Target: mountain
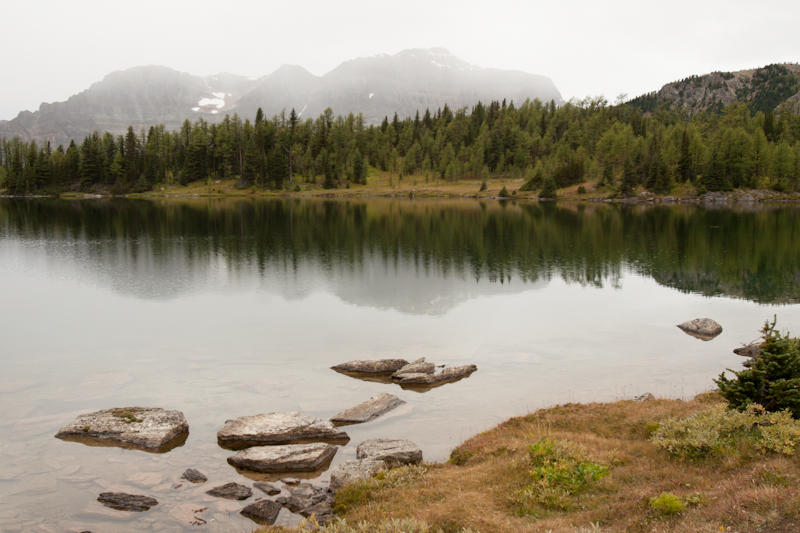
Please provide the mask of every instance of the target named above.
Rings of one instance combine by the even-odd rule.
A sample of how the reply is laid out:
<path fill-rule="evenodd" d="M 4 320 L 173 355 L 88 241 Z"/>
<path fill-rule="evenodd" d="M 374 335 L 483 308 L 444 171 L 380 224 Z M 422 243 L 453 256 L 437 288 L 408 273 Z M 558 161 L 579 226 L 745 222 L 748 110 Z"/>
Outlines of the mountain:
<path fill-rule="evenodd" d="M 367 123 L 377 123 L 387 116 L 412 116 L 417 110 L 434 109 L 447 105 L 454 109 L 473 105 L 478 101 L 503 100 L 521 102 L 527 99 L 562 102 L 561 94 L 549 78 L 524 72 L 476 67 L 463 61 L 441 48 L 406 50 L 394 55 L 381 55 L 347 61 L 323 76 L 316 76 L 299 66 L 285 65 L 270 74 L 255 80 L 231 74 L 200 77 L 160 66 L 145 66 L 112 73 L 86 90 L 63 102 L 42 104 L 37 112 L 22 111 L 14 120 L 0 122 L 0 137 L 18 136 L 25 140 L 50 141 L 54 144 L 66 143 L 71 139 L 79 140 L 96 130 L 122 134 L 130 124 L 136 129 L 162 123 L 169 129 L 177 129 L 185 119 L 195 120 L 200 117 L 213 122 L 230 112 L 252 119 L 260 106 L 268 117 L 293 108 L 305 118 L 314 118 L 330 106 L 337 114 L 362 113 Z"/>
<path fill-rule="evenodd" d="M 769 65 L 761 68 L 731 72 L 715 72 L 700 76 L 693 76 L 664 85 L 659 91 L 646 94 L 632 100 L 628 103 L 645 111 L 652 111 L 662 105 L 674 106 L 692 114 L 704 111 L 717 111 L 732 103 L 739 102 L 748 103 L 753 111 L 775 111 L 783 105 L 798 107 L 800 103 L 800 64 L 785 63 Z"/>

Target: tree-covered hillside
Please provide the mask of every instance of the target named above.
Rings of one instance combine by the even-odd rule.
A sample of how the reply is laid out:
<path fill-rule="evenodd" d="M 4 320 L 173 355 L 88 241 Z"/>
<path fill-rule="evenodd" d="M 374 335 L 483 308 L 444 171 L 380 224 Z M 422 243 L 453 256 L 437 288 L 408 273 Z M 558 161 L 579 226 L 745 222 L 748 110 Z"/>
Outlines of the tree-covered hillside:
<path fill-rule="evenodd" d="M 559 105 L 528 101 L 519 106 L 505 102 L 478 103 L 471 109 L 425 111 L 410 119 L 384 119 L 381 125 L 367 126 L 360 115 L 337 116 L 329 109 L 315 119 L 300 120 L 294 111 L 268 120 L 260 110 L 252 122 L 233 115 L 216 124 L 186 121 L 177 132 L 157 126 L 119 136 L 95 133 L 79 143 L 56 147 L 6 138 L 0 144 L 0 179 L 8 191 L 15 194 L 68 191 L 113 192 L 146 191 L 158 185 L 237 177 L 242 185 L 277 189 L 313 182 L 330 188 L 365 182 L 370 166 L 399 175 L 417 175 L 433 179 L 454 180 L 509 176 L 526 178 L 524 188 L 531 190 L 589 182 L 612 195 L 628 195 L 641 186 L 657 193 L 669 193 L 676 184 L 695 187 L 699 192 L 760 187 L 797 191 L 800 178 L 800 114 L 787 108 L 779 113 L 756 111 L 747 103 L 734 103 L 717 112 L 705 111 L 688 116 L 679 109 L 661 106 L 648 113 L 632 104 L 611 106 L 601 99 Z"/>

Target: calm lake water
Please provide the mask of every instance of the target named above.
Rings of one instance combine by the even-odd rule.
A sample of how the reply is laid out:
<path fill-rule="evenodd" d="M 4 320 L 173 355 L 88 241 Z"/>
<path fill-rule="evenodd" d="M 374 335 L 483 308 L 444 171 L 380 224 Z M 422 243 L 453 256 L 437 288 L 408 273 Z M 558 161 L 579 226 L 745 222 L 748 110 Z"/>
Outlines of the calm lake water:
<path fill-rule="evenodd" d="M 368 437 L 407 438 L 419 443 L 427 460 L 444 461 L 455 444 L 512 416 L 557 403 L 618 400 L 645 393 L 684 399 L 709 389 L 720 371 L 742 365 L 731 349 L 756 338 L 762 323 L 776 314 L 780 328 L 800 333 L 800 209 L 770 208 L 747 211 L 680 206 L 647 208 L 600 205 L 548 205 L 468 201 L 246 201 L 0 200 L 0 531 L 251 531 L 255 524 L 237 514 L 245 504 L 207 497 L 203 491 L 228 481 L 251 482 L 225 463 L 230 452 L 217 447 L 215 434 L 226 419 L 255 413 L 296 410 L 326 418 L 381 391 L 396 394 L 408 403 L 376 421 L 346 428 L 352 441 L 339 449 L 333 464 L 355 457 L 355 445 Z M 186 444 L 162 455 L 121 449 L 91 447 L 52 438 L 58 429 L 79 413 L 132 404 L 182 409 L 191 425 Z M 330 371 L 330 366 L 347 360 L 387 356 L 425 357 L 438 363 L 479 365 L 470 378 L 420 394 L 388 384 L 361 381 Z M 161 504 L 144 514 L 110 511 L 94 500 L 106 489 L 153 495 Z M 707 315 L 726 328 L 718 338 L 706 343 L 682 333 L 674 324 Z M 196 467 L 210 477 L 205 485 L 173 488 L 186 467 Z M 206 526 L 190 527 L 191 510 L 203 507 Z M 293 519 L 284 509 L 280 521 Z"/>

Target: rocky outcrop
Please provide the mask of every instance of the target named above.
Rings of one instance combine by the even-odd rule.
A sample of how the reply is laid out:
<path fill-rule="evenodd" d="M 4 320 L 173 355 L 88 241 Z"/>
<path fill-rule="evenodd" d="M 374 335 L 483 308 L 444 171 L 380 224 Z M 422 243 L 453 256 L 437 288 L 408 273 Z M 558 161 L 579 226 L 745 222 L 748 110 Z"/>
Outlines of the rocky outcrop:
<path fill-rule="evenodd" d="M 142 495 L 135 495 L 118 492 L 104 492 L 98 496 L 97 501 L 108 507 L 118 510 L 124 511 L 141 512 L 149 510 L 152 507 L 158 505 L 158 501 L 154 498 Z"/>
<path fill-rule="evenodd" d="M 454 382 L 467 377 L 477 370 L 477 366 L 473 364 L 465 365 L 445 368 L 440 372 L 431 374 L 427 373 L 423 373 L 403 374 L 398 377 L 397 383 L 404 387 L 427 386 L 434 386 L 446 383 Z"/>
<path fill-rule="evenodd" d="M 330 488 L 334 492 L 343 486 L 353 483 L 359 480 L 369 478 L 374 476 L 380 472 L 387 469 L 386 463 L 383 460 L 366 458 L 368 459 L 346 461 L 336 466 L 331 470 L 330 483 Z"/>
<path fill-rule="evenodd" d="M 240 513 L 244 516 L 262 525 L 272 525 L 276 520 L 282 506 L 278 503 L 270 500 L 261 500 L 245 507 Z"/>
<path fill-rule="evenodd" d="M 284 445 L 276 446 L 263 446 L 253 447 L 243 450 L 228 458 L 228 463 L 235 467 L 250 471 L 271 473 L 280 472 L 309 472 L 318 470 L 326 466 L 336 453 L 337 447 L 324 443 Z"/>
<path fill-rule="evenodd" d="M 678 325 L 679 328 L 686 333 L 699 339 L 707 341 L 712 339 L 719 335 L 722 331 L 722 326 L 712 319 L 708 318 L 697 318 Z"/>
<path fill-rule="evenodd" d="M 382 393 L 371 398 L 353 407 L 341 412 L 329 420 L 336 426 L 361 423 L 369 421 L 374 419 L 381 415 L 394 409 L 405 402 L 392 394 Z"/>
<path fill-rule="evenodd" d="M 237 500 L 243 500 L 252 496 L 252 490 L 248 487 L 235 482 L 231 482 L 214 488 L 210 490 L 206 491 L 206 493 L 212 496 L 228 499 Z"/>
<path fill-rule="evenodd" d="M 435 371 L 435 363 L 425 362 L 425 357 L 420 359 L 402 367 L 392 374 L 392 381 L 398 381 L 406 374 L 433 374 Z"/>
<path fill-rule="evenodd" d="M 733 351 L 734 353 L 743 357 L 747 357 L 754 358 L 760 355 L 761 346 L 762 342 L 758 341 L 735 349 Z"/>
<path fill-rule="evenodd" d="M 200 471 L 193 468 L 190 468 L 185 470 L 180 478 L 188 481 L 192 483 L 203 483 L 207 481 L 207 477 L 202 473 Z"/>
<path fill-rule="evenodd" d="M 358 459 L 370 459 L 384 461 L 388 467 L 392 468 L 405 465 L 422 463 L 422 451 L 417 445 L 410 441 L 406 440 L 374 439 L 370 439 L 359 444 L 356 451 L 356 455 Z"/>
<path fill-rule="evenodd" d="M 330 422 L 296 412 L 288 413 L 272 413 L 241 417 L 233 420 L 226 421 L 225 425 L 217 434 L 219 446 L 230 449 L 240 449 L 252 446 L 289 444 L 317 441 L 343 443 L 349 440 L 348 434 L 337 428 Z"/>
<path fill-rule="evenodd" d="M 407 360 L 403 359 L 379 359 L 375 360 L 356 360 L 347 362 L 331 367 L 335 371 L 348 374 L 391 374 L 397 371 L 401 368 L 409 364 Z"/>
<path fill-rule="evenodd" d="M 182 444 L 188 435 L 189 427 L 182 412 L 158 408 L 127 407 L 103 410 L 81 415 L 67 425 L 61 428 L 55 436 L 60 439 L 96 445 L 118 446 L 139 449 L 152 452 L 164 452 Z"/>

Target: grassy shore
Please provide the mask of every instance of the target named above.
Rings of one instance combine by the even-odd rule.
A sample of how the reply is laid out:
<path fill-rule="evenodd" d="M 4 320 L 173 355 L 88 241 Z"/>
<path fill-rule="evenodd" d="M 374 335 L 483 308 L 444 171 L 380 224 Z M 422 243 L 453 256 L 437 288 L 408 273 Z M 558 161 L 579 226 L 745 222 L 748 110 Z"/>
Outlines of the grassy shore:
<path fill-rule="evenodd" d="M 711 411 L 724 403 L 718 394 L 708 392 L 690 401 L 672 400 L 626 401 L 580 405 L 567 404 L 511 419 L 468 440 L 454 450 L 448 463 L 402 468 L 339 490 L 334 508 L 342 521 L 322 530 L 339 533 L 368 531 L 451 532 L 720 532 L 759 532 L 786 533 L 800 531 L 800 461 L 795 453 L 769 453 L 740 439 L 701 457 L 677 457 L 656 444 L 651 437 L 667 419 Z M 284 530 L 268 527 L 265 532 Z"/>

